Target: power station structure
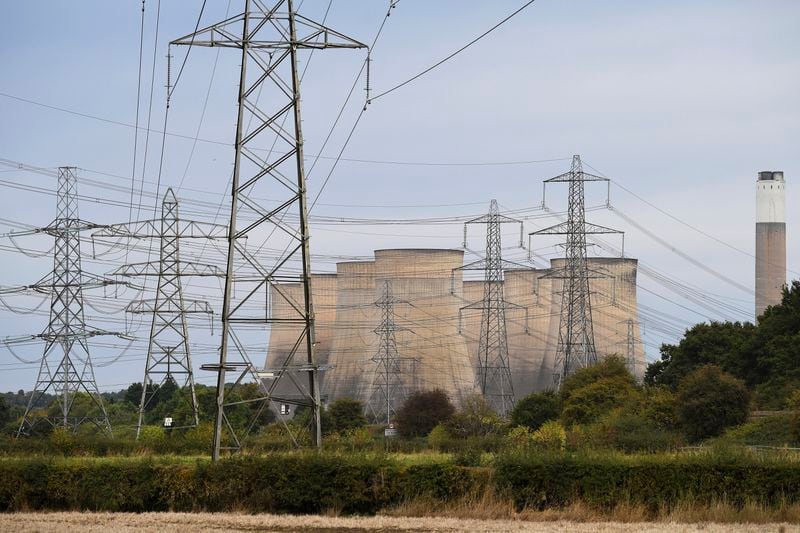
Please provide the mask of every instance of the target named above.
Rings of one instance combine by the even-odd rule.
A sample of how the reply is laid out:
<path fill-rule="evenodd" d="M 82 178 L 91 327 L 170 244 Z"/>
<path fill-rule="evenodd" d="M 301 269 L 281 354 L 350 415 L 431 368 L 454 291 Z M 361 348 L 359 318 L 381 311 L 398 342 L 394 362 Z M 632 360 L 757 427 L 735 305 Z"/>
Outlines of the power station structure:
<path fill-rule="evenodd" d="M 547 228 L 534 232 L 530 236 L 563 235 L 566 239 L 564 244 L 565 262 L 562 268 L 554 269 L 547 274 L 547 278 L 561 280 L 561 298 L 560 321 L 556 354 L 556 363 L 553 374 L 553 387 L 558 389 L 562 380 L 577 370 L 598 363 L 592 314 L 590 279 L 607 277 L 607 272 L 589 267 L 587 256 L 587 245 L 586 236 L 590 234 L 620 234 L 620 231 L 586 222 L 585 213 L 584 182 L 610 182 L 605 178 L 584 172 L 579 155 L 574 155 L 570 171 L 545 181 L 544 185 L 560 182 L 569 184 L 567 220 Z M 543 206 L 546 197 L 543 193 Z"/>
<path fill-rule="evenodd" d="M 756 186 L 756 226 L 755 305 L 756 320 L 763 314 L 767 307 L 781 303 L 783 289 L 786 284 L 786 229 L 785 206 L 785 180 L 783 171 L 763 171 L 758 174 Z"/>
<path fill-rule="evenodd" d="M 522 246 L 523 222 L 500 214 L 497 201 L 493 199 L 490 203 L 489 213 L 465 222 L 463 247 L 467 249 L 467 226 L 478 224 L 486 226 L 486 237 L 485 256 L 479 260 L 460 267 L 459 270 L 481 270 L 484 274 L 484 289 L 482 298 L 461 308 L 460 312 L 467 310 L 481 310 L 480 335 L 475 366 L 477 385 L 481 393 L 492 407 L 502 416 L 506 416 L 514 406 L 515 402 L 512 374 L 509 362 L 506 320 L 506 310 L 512 308 L 527 311 L 527 308 L 506 301 L 504 294 L 503 277 L 504 268 L 513 265 L 509 262 L 504 263 L 502 256 L 501 225 L 507 223 L 518 224 L 520 229 L 520 246 Z"/>
<path fill-rule="evenodd" d="M 83 290 L 116 285 L 115 280 L 83 272 L 81 264 L 80 232 L 101 227 L 79 219 L 76 171 L 75 167 L 59 167 L 58 172 L 57 215 L 54 221 L 46 227 L 15 233 L 15 235 L 48 234 L 55 238 L 52 272 L 36 283 L 17 289 L 7 289 L 3 292 L 31 291 L 50 295 L 51 299 L 48 327 L 40 334 L 3 340 L 5 344 L 10 345 L 37 339 L 45 343 L 37 378 L 16 436 L 28 434 L 39 423 L 44 421 L 55 427 L 61 427 L 76 431 L 83 423 L 92 423 L 110 436 L 112 430 L 103 401 L 97 386 L 89 346 L 89 339 L 98 336 L 112 336 L 125 337 L 124 334 L 89 327 L 85 322 Z M 48 406 L 41 405 L 47 394 L 55 394 L 58 412 L 47 412 Z M 81 393 L 89 400 L 76 408 L 75 402 Z"/>
<path fill-rule="evenodd" d="M 482 313 L 465 313 L 459 326 L 459 311 L 464 305 L 483 299 L 486 281 L 464 279 L 464 249 L 377 249 L 372 260 L 338 262 L 335 273 L 322 273 L 311 276 L 316 311 L 317 351 L 321 371 L 321 397 L 327 404 L 341 398 L 355 398 L 367 405 L 374 390 L 375 369 L 374 356 L 379 350 L 381 336 L 374 333 L 383 321 L 382 307 L 374 305 L 382 296 L 386 280 L 390 280 L 393 300 L 403 302 L 394 306 L 395 346 L 403 361 L 409 361 L 396 376 L 407 395 L 421 390 L 442 389 L 457 404 L 468 396 L 481 393 L 474 356 L 479 352 Z M 565 258 L 551 259 L 549 267 L 540 268 L 506 265 L 503 269 L 503 293 L 505 301 L 528 310 L 529 319 L 526 324 L 524 312 L 509 312 L 506 317 L 509 367 L 515 398 L 524 397 L 532 392 L 552 389 L 561 314 L 561 280 L 547 275 L 565 268 Z M 631 319 L 633 366 L 640 380 L 646 366 L 644 348 L 641 342 L 637 300 L 637 260 L 632 258 L 588 257 L 587 268 L 605 273 L 605 277 L 590 278 L 595 346 L 598 358 L 614 354 L 626 357 L 626 346 L 620 346 L 620 323 Z M 285 324 L 271 334 L 265 365 L 270 367 L 292 349 L 298 325 Z M 273 288 L 273 312 L 277 318 L 289 313 L 290 302 L 277 298 L 278 291 Z M 294 283 L 281 287 L 281 294 L 292 295 L 302 290 L 302 285 Z M 281 412 L 290 417 L 295 406 L 286 405 Z"/>
<path fill-rule="evenodd" d="M 129 277 L 156 277 L 157 281 L 155 298 L 135 300 L 128 304 L 125 312 L 152 316 L 136 432 L 138 439 L 145 418 L 145 414 L 162 391 L 176 387 L 180 394 L 187 394 L 186 402 L 192 415 L 187 419 L 177 419 L 175 415 L 169 417 L 168 430 L 195 426 L 200 422 L 189 342 L 187 319 L 188 315 L 213 315 L 213 310 L 207 301 L 184 298 L 181 278 L 188 276 L 207 277 L 223 277 L 224 273 L 217 266 L 181 260 L 179 242 L 184 239 L 223 239 L 227 237 L 227 226 L 181 219 L 178 210 L 178 201 L 170 187 L 163 196 L 161 218 L 106 226 L 92 235 L 93 239 L 139 240 L 144 239 L 158 239 L 160 246 L 159 260 L 124 265 L 112 272 L 110 276 Z"/>
<path fill-rule="evenodd" d="M 242 401 L 226 401 L 226 396 L 242 385 L 256 383 L 262 394 L 249 402 L 257 406 L 254 416 L 258 416 L 272 403 L 307 407 L 312 413 L 311 439 L 317 447 L 321 445 L 319 370 L 316 356 L 315 317 L 312 299 L 307 192 L 305 176 L 298 55 L 303 50 L 367 48 L 364 44 L 297 14 L 292 0 L 280 0 L 268 6 L 260 0 L 244 0 L 244 12 L 173 41 L 174 45 L 233 48 L 241 51 L 238 93 L 238 106 L 225 284 L 223 297 L 220 363 L 204 367 L 217 372 L 217 415 L 215 420 L 212 459 L 218 459 L 222 448 L 238 450 L 253 425 L 238 434 L 226 419 L 226 408 L 238 406 Z M 262 369 L 253 364 L 253 355 L 264 353 L 271 326 L 277 323 L 296 325 L 297 337 L 290 350 L 274 368 Z M 281 293 L 282 283 L 300 283 L 303 288 L 299 298 L 290 297 L 291 316 L 276 318 L 270 312 L 272 292 Z M 247 250 L 245 238 L 251 235 L 263 239 L 265 235 L 271 248 L 281 250 L 270 264 L 264 264 Z M 290 387 L 291 393 L 275 396 L 279 384 Z M 236 377 L 230 390 L 225 386 L 228 371 Z"/>

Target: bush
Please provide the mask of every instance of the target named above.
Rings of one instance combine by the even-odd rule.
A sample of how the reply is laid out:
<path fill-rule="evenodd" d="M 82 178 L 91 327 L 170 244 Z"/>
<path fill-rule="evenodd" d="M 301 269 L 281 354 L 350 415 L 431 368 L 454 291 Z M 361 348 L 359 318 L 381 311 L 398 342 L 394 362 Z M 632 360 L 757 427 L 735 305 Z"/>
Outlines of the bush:
<path fill-rule="evenodd" d="M 510 421 L 512 426 L 524 426 L 532 430 L 536 430 L 545 422 L 559 417 L 561 410 L 560 400 L 557 394 L 551 390 L 539 393 L 534 393 L 527 396 L 518 401 L 511 413 Z"/>
<path fill-rule="evenodd" d="M 745 422 L 749 413 L 750 394 L 743 382 L 724 372 L 717 366 L 707 365 L 688 374 L 679 384 L 676 398 L 678 418 L 688 438 L 695 441 L 721 434 L 724 429 Z"/>
<path fill-rule="evenodd" d="M 611 355 L 595 365 L 579 370 L 565 379 L 560 391 L 563 408 L 561 415 L 561 419 L 567 427 L 576 424 L 590 424 L 614 409 L 620 408 L 637 397 L 638 393 L 634 377 L 628 372 L 622 359 Z"/>
<path fill-rule="evenodd" d="M 329 427 L 324 429 L 334 432 L 344 432 L 354 429 L 361 428 L 367 425 L 367 421 L 363 413 L 364 408 L 361 402 L 350 398 L 342 398 L 335 401 L 327 408 Z"/>
<path fill-rule="evenodd" d="M 445 425 L 448 431 L 452 436 L 465 438 L 470 437 L 477 437 L 500 433 L 502 426 L 502 422 L 497 414 L 489 405 L 483 396 L 476 393 L 465 398 L 460 409 L 445 421 Z"/>
<path fill-rule="evenodd" d="M 642 415 L 622 410 L 611 412 L 588 430 L 594 435 L 595 444 L 602 445 L 627 452 L 652 452 L 668 450 L 677 446 L 680 442 L 679 436 L 674 432 L 659 427 L 656 423 Z"/>
<path fill-rule="evenodd" d="M 447 429 L 441 422 L 435 426 L 430 432 L 427 437 L 427 443 L 433 450 L 441 451 L 446 447 L 451 437 Z"/>
<path fill-rule="evenodd" d="M 397 412 L 395 419 L 399 434 L 404 437 L 426 437 L 436 425 L 452 416 L 455 410 L 446 392 L 440 389 L 428 391 L 420 391 L 410 395 Z"/>
<path fill-rule="evenodd" d="M 549 421 L 544 423 L 541 427 L 532 434 L 531 438 L 534 444 L 541 449 L 552 450 L 563 450 L 566 445 L 566 432 L 563 426 L 557 421 Z"/>
<path fill-rule="evenodd" d="M 534 444 L 533 433 L 526 425 L 521 425 L 512 428 L 506 435 L 505 438 L 506 449 L 513 451 L 523 451 L 532 448 Z"/>

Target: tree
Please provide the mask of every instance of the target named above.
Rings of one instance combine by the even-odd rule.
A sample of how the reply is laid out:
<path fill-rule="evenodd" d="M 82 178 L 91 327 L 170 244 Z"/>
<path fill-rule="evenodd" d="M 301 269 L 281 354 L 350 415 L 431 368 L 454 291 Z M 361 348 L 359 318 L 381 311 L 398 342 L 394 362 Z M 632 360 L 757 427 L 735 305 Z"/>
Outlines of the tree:
<path fill-rule="evenodd" d="M 587 424 L 595 421 L 612 410 L 623 406 L 628 402 L 636 398 L 639 393 L 634 377 L 629 373 L 622 358 L 615 356 L 609 356 L 596 364 L 579 370 L 565 379 L 560 391 L 563 408 L 561 415 L 562 421 L 568 426 L 576 424 Z"/>
<path fill-rule="evenodd" d="M 142 383 L 137 383 L 132 384 L 126 389 L 124 397 L 125 401 L 129 402 L 138 408 L 140 404 L 141 400 L 142 393 L 143 387 Z"/>
<path fill-rule="evenodd" d="M 398 432 L 405 437 L 411 437 L 426 436 L 436 425 L 452 416 L 455 410 L 446 392 L 440 389 L 426 391 L 420 391 L 410 395 L 397 412 L 395 419 L 398 426 Z"/>
<path fill-rule="evenodd" d="M 11 415 L 9 406 L 7 405 L 4 397 L 0 396 L 0 429 L 11 420 Z"/>
<path fill-rule="evenodd" d="M 539 393 L 534 393 L 527 396 L 518 401 L 511 413 L 511 422 L 512 426 L 524 426 L 535 431 L 546 421 L 556 419 L 559 417 L 561 410 L 561 404 L 558 395 L 552 391 L 547 391 Z"/>
<path fill-rule="evenodd" d="M 366 426 L 367 421 L 363 413 L 364 408 L 361 402 L 351 398 L 342 398 L 331 403 L 327 410 L 328 414 L 328 419 L 330 426 L 329 430 L 337 433 Z"/>
<path fill-rule="evenodd" d="M 674 389 L 683 378 L 694 370 L 707 364 L 714 364 L 742 378 L 748 371 L 744 366 L 748 344 L 755 332 L 755 326 L 749 323 L 730 322 L 700 323 L 688 330 L 677 345 L 661 345 L 661 361 L 651 364 L 646 371 L 645 380 L 646 384 L 661 384 L 670 386 Z"/>
<path fill-rule="evenodd" d="M 460 437 L 483 436 L 496 433 L 503 424 L 497 414 L 491 407 L 483 396 L 479 394 L 473 394 L 464 399 L 461 408 L 446 420 L 445 425 L 448 431 L 451 435 Z"/>
<path fill-rule="evenodd" d="M 678 418 L 684 431 L 689 439 L 695 441 L 719 435 L 728 427 L 738 425 L 746 421 L 749 412 L 750 394 L 743 382 L 713 365 L 706 365 L 690 373 L 680 382 L 676 396 Z"/>

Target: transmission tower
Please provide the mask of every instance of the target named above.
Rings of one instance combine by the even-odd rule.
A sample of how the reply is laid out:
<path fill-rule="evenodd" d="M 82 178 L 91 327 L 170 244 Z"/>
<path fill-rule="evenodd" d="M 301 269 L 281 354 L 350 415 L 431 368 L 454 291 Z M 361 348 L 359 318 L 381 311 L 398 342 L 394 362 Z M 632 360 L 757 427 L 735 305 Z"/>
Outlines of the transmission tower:
<path fill-rule="evenodd" d="M 626 328 L 626 338 L 624 342 L 626 350 L 625 355 L 626 366 L 629 372 L 635 377 L 637 376 L 636 371 L 636 345 L 642 343 L 637 338 L 635 334 L 635 326 L 639 324 L 639 323 L 632 319 L 627 319 L 619 323 L 621 324 L 625 324 Z"/>
<path fill-rule="evenodd" d="M 221 448 L 237 450 L 253 425 L 237 432 L 225 415 L 226 408 L 236 404 L 225 399 L 237 386 L 254 379 L 262 391 L 255 417 L 272 401 L 309 408 L 312 412 L 312 441 L 318 448 L 321 444 L 320 405 L 318 370 L 314 349 L 314 314 L 311 296 L 308 213 L 301 116 L 298 54 L 301 50 L 335 48 L 366 48 L 363 44 L 297 14 L 292 0 L 279 0 L 267 8 L 261 0 L 245 0 L 242 13 L 173 41 L 175 45 L 236 48 L 241 51 L 234 167 L 232 182 L 227 264 L 222 314 L 222 336 L 219 364 L 203 367 L 217 372 L 217 411 L 211 459 L 218 459 Z M 252 362 L 251 354 L 264 355 L 271 323 L 297 324 L 299 332 L 297 342 L 278 368 L 259 372 Z M 250 235 L 263 239 L 266 234 L 273 249 L 284 250 L 271 264 L 262 264 L 248 252 L 241 238 Z M 270 287 L 295 309 L 295 317 L 273 319 L 269 312 Z M 297 302 L 280 285 L 292 282 L 303 284 L 303 297 Z M 275 395 L 279 381 L 289 382 L 296 394 Z M 235 384 L 226 391 L 226 374 L 235 371 Z M 287 118 L 292 126 L 283 128 Z M 272 108 L 265 108 L 263 102 L 269 102 Z M 266 204 L 264 197 L 276 202 Z"/>
<path fill-rule="evenodd" d="M 223 239 L 227 237 L 227 226 L 179 219 L 178 204 L 172 189 L 168 189 L 163 197 L 161 218 L 113 225 L 108 226 L 93 234 L 92 238 L 160 239 L 160 256 L 158 261 L 124 265 L 110 274 L 115 276 L 132 277 L 146 276 L 158 278 L 155 299 L 133 300 L 126 308 L 128 313 L 152 315 L 151 325 L 136 434 L 138 439 L 146 412 L 165 384 L 174 384 L 181 391 L 189 387 L 188 401 L 191 411 L 190 420 L 175 420 L 169 428 L 176 429 L 199 424 L 199 417 L 191 357 L 188 340 L 187 315 L 196 314 L 213 315 L 213 310 L 206 301 L 186 299 L 183 294 L 181 278 L 185 276 L 212 276 L 223 277 L 224 273 L 216 266 L 180 260 L 180 240 L 185 239 Z"/>
<path fill-rule="evenodd" d="M 588 267 L 586 234 L 622 234 L 620 231 L 586 222 L 585 215 L 584 183 L 595 181 L 610 182 L 605 178 L 584 172 L 579 155 L 574 155 L 570 171 L 544 181 L 545 189 L 548 183 L 569 183 L 567 220 L 547 228 L 534 232 L 529 235 L 565 235 L 565 265 L 561 268 L 553 269 L 546 277 L 562 280 L 559 331 L 553 380 L 554 386 L 558 390 L 562 380 L 578 369 L 597 363 L 591 310 L 590 279 L 608 277 L 608 272 Z"/>
<path fill-rule="evenodd" d="M 379 344 L 378 349 L 371 361 L 375 364 L 371 390 L 367 403 L 367 407 L 377 419 L 381 413 L 385 412 L 387 426 L 391 425 L 394 416 L 396 412 L 396 406 L 403 403 L 407 396 L 407 385 L 404 376 L 403 367 L 416 362 L 417 358 L 400 357 L 397 350 L 396 333 L 400 331 L 409 331 L 405 328 L 397 326 L 395 320 L 394 305 L 403 301 L 393 297 L 390 280 L 384 280 L 381 296 L 375 303 L 381 310 L 381 323 L 374 331 L 379 337 Z"/>
<path fill-rule="evenodd" d="M 55 238 L 53 271 L 36 283 L 15 289 L 7 289 L 3 292 L 19 292 L 32 291 L 50 295 L 51 300 L 48 326 L 41 334 L 5 339 L 4 343 L 10 345 L 41 339 L 45 344 L 36 382 L 16 436 L 27 434 L 39 423 L 45 421 L 55 427 L 71 428 L 74 432 L 83 423 L 92 423 L 111 436 L 112 431 L 96 381 L 88 341 L 91 337 L 109 335 L 127 337 L 122 334 L 89 327 L 85 322 L 83 290 L 114 285 L 116 281 L 83 272 L 81 266 L 80 232 L 101 227 L 79 219 L 75 167 L 60 167 L 58 171 L 57 216 L 49 226 L 13 234 L 18 235 L 45 233 Z M 42 412 L 42 401 L 48 393 L 55 394 L 59 412 L 54 415 Z M 91 402 L 85 412 L 74 413 L 73 409 L 78 393 L 85 393 Z"/>
<path fill-rule="evenodd" d="M 476 374 L 479 388 L 490 404 L 501 416 L 507 416 L 515 402 L 509 362 L 506 322 L 506 311 L 511 308 L 525 311 L 525 330 L 527 334 L 528 312 L 527 308 L 506 301 L 504 294 L 504 267 L 523 268 L 529 267 L 502 260 L 501 225 L 505 223 L 520 224 L 520 247 L 522 243 L 523 222 L 501 215 L 499 211 L 497 201 L 493 199 L 490 203 L 489 213 L 466 222 L 464 226 L 464 248 L 467 247 L 467 225 L 480 224 L 486 225 L 486 239 L 485 258 L 461 267 L 456 270 L 480 270 L 484 272 L 484 288 L 482 300 L 460 308 L 460 315 L 465 310 L 482 310 L 480 335 L 476 357 Z"/>

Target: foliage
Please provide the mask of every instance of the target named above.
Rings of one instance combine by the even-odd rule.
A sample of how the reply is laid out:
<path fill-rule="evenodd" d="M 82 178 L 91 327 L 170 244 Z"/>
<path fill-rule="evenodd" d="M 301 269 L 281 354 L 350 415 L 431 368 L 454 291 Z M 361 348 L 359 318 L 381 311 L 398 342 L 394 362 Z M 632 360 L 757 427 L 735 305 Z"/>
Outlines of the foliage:
<path fill-rule="evenodd" d="M 687 375 L 679 384 L 677 394 L 677 415 L 688 438 L 695 441 L 721 434 L 725 428 L 743 423 L 747 418 L 749 411 L 750 394 L 743 382 L 724 372 L 720 368 L 713 365 L 706 365 Z"/>
<path fill-rule="evenodd" d="M 778 447 L 800 445 L 800 439 L 793 433 L 795 412 L 781 415 L 762 417 L 728 429 L 716 440 L 716 444 L 737 445 L 773 446 Z"/>
<path fill-rule="evenodd" d="M 342 398 L 330 404 L 327 409 L 329 427 L 325 427 L 326 431 L 338 432 L 342 432 L 363 427 L 367 425 L 367 421 L 363 413 L 363 407 L 362 403 L 351 398 Z"/>
<path fill-rule="evenodd" d="M 404 437 L 412 437 L 427 436 L 436 425 L 452 416 L 455 410 L 446 392 L 440 389 L 428 391 L 421 391 L 410 395 L 397 412 L 395 419 L 400 435 Z"/>
<path fill-rule="evenodd" d="M 463 401 L 461 408 L 445 421 L 445 426 L 451 435 L 464 438 L 482 436 L 499 433 L 502 427 L 502 421 L 480 393 L 467 396 Z"/>
<path fill-rule="evenodd" d="M 712 364 L 740 379 L 754 392 L 756 405 L 763 409 L 782 409 L 788 395 L 800 386 L 800 367 L 797 363 L 800 358 L 800 281 L 793 281 L 790 286 L 784 289 L 781 304 L 768 308 L 760 318 L 757 325 L 734 322 L 699 324 L 690 329 L 677 345 L 663 345 L 661 349 L 661 360 L 650 365 L 645 376 L 646 383 L 668 385 L 674 389 L 683 378 L 693 371 L 707 364 Z"/>
<path fill-rule="evenodd" d="M 437 451 L 442 451 L 447 445 L 451 437 L 446 427 L 443 423 L 439 423 L 429 433 L 426 440 L 429 447 Z"/>
<path fill-rule="evenodd" d="M 595 365 L 581 369 L 565 379 L 561 389 L 561 396 L 563 404 L 561 419 L 567 427 L 576 424 L 590 424 L 612 410 L 621 407 L 636 398 L 638 392 L 634 378 L 625 367 L 625 362 L 620 358 L 615 356 L 606 358 Z"/>
<path fill-rule="evenodd" d="M 507 450 L 518 452 L 528 450 L 532 448 L 534 444 L 533 437 L 533 432 L 527 425 L 519 425 L 512 428 L 505 436 L 505 444 Z"/>
<path fill-rule="evenodd" d="M 538 393 L 533 393 L 519 400 L 515 406 L 511 413 L 510 420 L 512 426 L 525 426 L 532 430 L 537 430 L 545 421 L 556 419 L 560 416 L 561 410 L 560 400 L 557 394 L 551 390 Z"/>
<path fill-rule="evenodd" d="M 652 452 L 663 451 L 674 448 L 680 444 L 681 438 L 676 432 L 661 427 L 654 421 L 638 413 L 623 409 L 619 409 L 609 413 L 587 430 L 591 433 L 590 440 L 595 446 L 603 446 L 626 452 Z"/>
<path fill-rule="evenodd" d="M 5 426 L 11 419 L 11 408 L 7 405 L 4 397 L 0 396 L 0 427 Z"/>
<path fill-rule="evenodd" d="M 709 454 L 680 455 L 664 454 L 642 456 L 543 454 L 511 454 L 496 458 L 494 462 L 497 489 L 512 494 L 518 509 L 529 508 L 542 509 L 563 506 L 578 502 L 607 509 L 622 502 L 634 505 L 642 505 L 653 511 L 689 503 L 708 503 L 725 501 L 733 505 L 742 505 L 746 502 L 770 507 L 800 501 L 800 493 L 795 488 L 800 485 L 800 462 L 788 461 L 758 460 L 747 455 L 731 456 L 717 456 Z"/>
<path fill-rule="evenodd" d="M 558 421 L 552 420 L 545 423 L 531 435 L 531 440 L 536 447 L 547 450 L 563 450 L 566 445 L 566 432 L 563 426 Z"/>

